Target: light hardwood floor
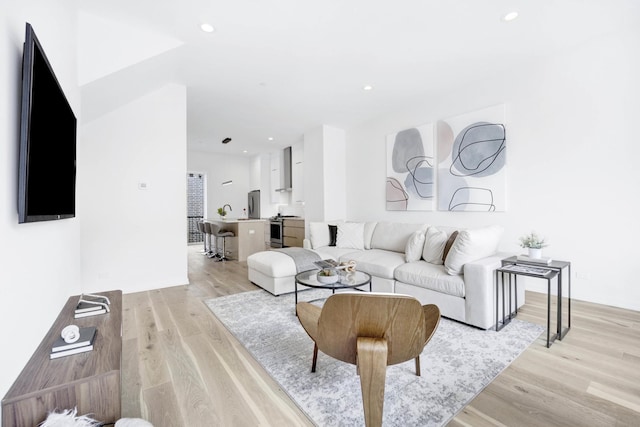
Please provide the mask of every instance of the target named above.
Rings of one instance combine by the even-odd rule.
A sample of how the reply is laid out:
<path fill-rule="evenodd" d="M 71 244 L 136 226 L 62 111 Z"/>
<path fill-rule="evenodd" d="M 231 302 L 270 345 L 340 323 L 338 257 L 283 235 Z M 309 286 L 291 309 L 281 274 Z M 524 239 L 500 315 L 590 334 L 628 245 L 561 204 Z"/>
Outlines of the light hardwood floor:
<path fill-rule="evenodd" d="M 210 298 L 258 289 L 248 281 L 246 262 L 216 263 L 199 254 L 200 246 L 189 246 L 189 285 L 123 295 L 122 417 L 143 417 L 157 426 L 302 426 L 313 425 L 297 407 L 212 314 L 202 301 Z M 640 313 L 573 300 L 572 309 L 572 328 L 563 341 L 557 341 L 550 349 L 546 348 L 544 334 L 466 407 L 449 425 L 462 426 L 640 426 Z M 526 303 L 517 318 L 546 325 L 546 295 L 528 292 Z M 428 361 L 423 361 L 423 369 L 428 369 Z"/>

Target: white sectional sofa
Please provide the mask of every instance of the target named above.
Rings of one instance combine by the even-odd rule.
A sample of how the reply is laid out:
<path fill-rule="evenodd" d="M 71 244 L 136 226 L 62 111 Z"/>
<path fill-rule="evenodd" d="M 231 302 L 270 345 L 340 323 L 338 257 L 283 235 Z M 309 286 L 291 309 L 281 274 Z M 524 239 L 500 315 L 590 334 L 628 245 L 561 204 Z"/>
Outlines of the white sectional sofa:
<path fill-rule="evenodd" d="M 443 316 L 485 329 L 495 326 L 496 288 L 494 281 L 495 269 L 500 266 L 500 261 L 509 255 L 496 252 L 503 231 L 497 226 L 463 230 L 448 227 L 386 222 L 357 223 L 353 222 L 313 223 L 309 224 L 310 237 L 304 241 L 305 247 L 315 252 L 323 259 L 330 258 L 342 262 L 353 260 L 357 263 L 357 269 L 369 273 L 372 277 L 372 291 L 411 294 L 424 304 L 437 304 Z M 254 254 L 247 259 L 249 280 L 276 295 L 294 291 L 296 267 L 292 258 L 280 252 L 268 251 Z M 520 286 L 517 297 L 518 307 L 524 303 L 524 289 Z M 334 246 L 329 225 L 334 225 L 336 233 Z M 500 305 L 503 295 L 498 295 Z"/>

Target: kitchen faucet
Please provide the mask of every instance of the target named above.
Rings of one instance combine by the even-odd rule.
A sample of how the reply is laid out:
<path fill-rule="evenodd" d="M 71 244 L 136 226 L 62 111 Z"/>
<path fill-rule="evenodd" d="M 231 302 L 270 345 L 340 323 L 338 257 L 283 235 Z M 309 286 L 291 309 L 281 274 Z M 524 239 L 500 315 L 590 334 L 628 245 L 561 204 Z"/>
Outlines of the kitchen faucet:
<path fill-rule="evenodd" d="M 232 209 L 230 205 L 229 204 L 225 204 L 222 209 L 226 212 L 225 207 L 229 206 L 227 207 L 229 207 L 229 211 L 232 211 Z"/>

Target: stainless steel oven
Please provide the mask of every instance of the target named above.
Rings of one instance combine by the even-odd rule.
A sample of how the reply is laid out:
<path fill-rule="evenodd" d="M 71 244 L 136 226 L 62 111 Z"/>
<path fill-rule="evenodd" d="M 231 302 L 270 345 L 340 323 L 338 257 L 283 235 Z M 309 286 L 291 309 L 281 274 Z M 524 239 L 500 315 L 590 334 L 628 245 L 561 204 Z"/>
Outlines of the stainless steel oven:
<path fill-rule="evenodd" d="M 276 248 L 283 248 L 283 222 L 282 218 L 278 217 L 270 218 L 270 246 Z"/>

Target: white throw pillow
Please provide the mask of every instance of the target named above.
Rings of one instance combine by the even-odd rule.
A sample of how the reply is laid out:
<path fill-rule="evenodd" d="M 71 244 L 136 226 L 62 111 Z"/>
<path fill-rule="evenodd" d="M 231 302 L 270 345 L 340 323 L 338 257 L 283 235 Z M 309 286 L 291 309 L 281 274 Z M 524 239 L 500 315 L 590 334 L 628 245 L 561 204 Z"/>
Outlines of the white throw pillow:
<path fill-rule="evenodd" d="M 422 254 L 422 258 L 426 261 L 433 264 L 439 265 L 443 264 L 443 256 L 445 245 L 448 239 L 447 233 L 434 227 L 429 227 L 426 232 L 424 247 Z"/>
<path fill-rule="evenodd" d="M 364 223 L 339 223 L 338 225 L 336 246 L 339 248 L 349 248 L 363 250 L 364 248 Z"/>
<path fill-rule="evenodd" d="M 477 229 L 460 231 L 447 256 L 444 263 L 446 271 L 449 275 L 457 275 L 462 273 L 465 264 L 491 255 L 496 253 L 501 236 L 503 231 L 502 227 L 496 225 Z"/>
<path fill-rule="evenodd" d="M 425 224 L 398 223 L 386 222 L 378 222 L 374 230 L 371 240 L 371 249 L 379 249 L 401 253 L 405 251 L 407 242 L 413 233 L 417 231 L 425 231 L 429 227 Z"/>
<path fill-rule="evenodd" d="M 373 234 L 377 224 L 377 222 L 366 222 L 364 225 L 364 245 L 365 249 L 371 249 L 371 242 Z"/>
<path fill-rule="evenodd" d="M 321 247 L 329 246 L 330 241 L 329 224 L 325 222 L 310 222 L 309 227 L 311 247 L 314 249 Z"/>
<path fill-rule="evenodd" d="M 422 253 L 425 241 L 425 233 L 422 231 L 415 231 L 411 236 L 407 242 L 405 252 L 406 262 L 412 262 L 420 260 Z"/>

